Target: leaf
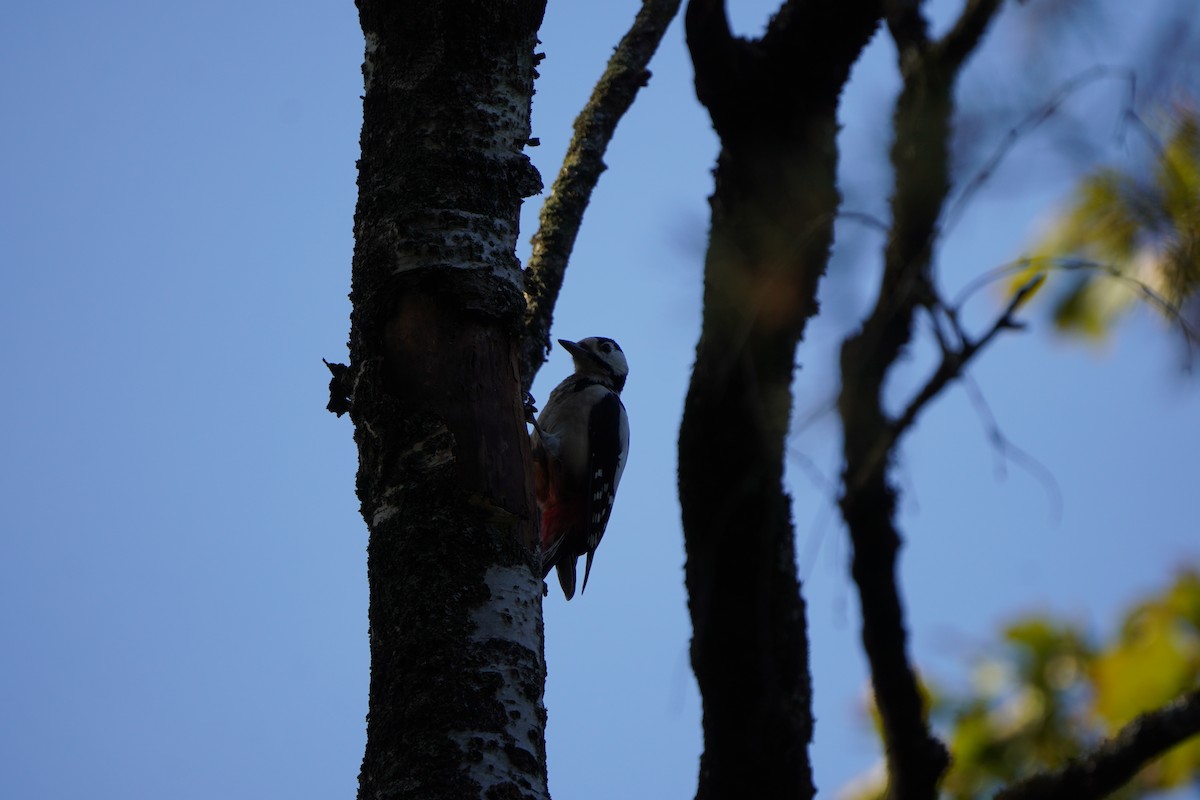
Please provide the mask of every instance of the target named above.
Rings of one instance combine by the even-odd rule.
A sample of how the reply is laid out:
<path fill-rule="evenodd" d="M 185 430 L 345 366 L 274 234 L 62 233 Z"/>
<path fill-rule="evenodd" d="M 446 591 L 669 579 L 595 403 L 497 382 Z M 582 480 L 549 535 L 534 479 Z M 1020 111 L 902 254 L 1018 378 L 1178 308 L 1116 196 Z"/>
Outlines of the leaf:
<path fill-rule="evenodd" d="M 1132 623 L 1133 629 L 1127 639 L 1108 652 L 1102 654 L 1093 662 L 1093 677 L 1096 694 L 1095 711 L 1105 722 L 1109 731 L 1113 732 L 1139 714 L 1168 702 L 1179 694 L 1188 674 L 1187 658 L 1171 635 L 1167 621 L 1158 613 L 1148 612 Z"/>
<path fill-rule="evenodd" d="M 1179 319 L 1179 308 L 1200 293 L 1200 117 L 1194 109 L 1186 109 L 1169 118 L 1163 144 L 1152 153 L 1148 163 L 1129 165 L 1122 169 L 1106 166 L 1082 178 L 1073 194 L 1019 264 L 1005 286 L 1009 301 L 1033 275 L 1070 272 L 1074 278 L 1059 288 L 1051 308 L 1058 331 L 1101 341 L 1139 300 L 1151 300 L 1150 305 L 1174 322 Z"/>
<path fill-rule="evenodd" d="M 1093 274 L 1077 279 L 1072 288 L 1060 298 L 1054 308 L 1053 317 L 1056 327 L 1063 332 L 1097 340 L 1105 339 L 1119 317 L 1134 301 L 1136 296 L 1126 287 L 1111 280 L 1098 279 Z"/>
<path fill-rule="evenodd" d="M 941 788 L 943 800 L 975 800 L 993 796 L 998 788 L 1040 770 L 1057 767 L 1091 747 L 1142 712 L 1163 706 L 1200 682 L 1200 570 L 1182 570 L 1171 584 L 1129 608 L 1117 633 L 1100 645 L 1073 622 L 1041 613 L 1019 618 L 999 631 L 999 644 L 976 664 L 968 692 L 956 696 L 923 682 L 941 732 L 951 749 L 954 760 Z M 1200 777 L 1200 738 L 1175 749 L 1143 769 L 1132 783 L 1110 796 L 1114 800 L 1128 800 L 1195 781 Z M 858 784 L 854 800 L 872 800 L 882 795 L 880 775 L 873 775 L 874 781 Z"/>
<path fill-rule="evenodd" d="M 1200 674 L 1200 629 L 1196 624 L 1196 616 L 1200 611 L 1200 580 L 1194 572 L 1184 572 L 1166 592 L 1141 604 L 1128 615 L 1118 640 L 1093 662 L 1093 678 L 1096 692 L 1095 709 L 1111 732 L 1139 714 L 1165 704 L 1194 687 Z"/>

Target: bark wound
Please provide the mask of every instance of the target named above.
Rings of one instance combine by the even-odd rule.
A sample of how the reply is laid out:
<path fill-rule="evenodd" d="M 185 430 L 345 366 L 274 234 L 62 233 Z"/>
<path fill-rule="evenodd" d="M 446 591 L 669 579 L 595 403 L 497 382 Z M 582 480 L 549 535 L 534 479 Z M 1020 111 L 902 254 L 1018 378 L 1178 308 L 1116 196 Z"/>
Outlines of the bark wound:
<path fill-rule="evenodd" d="M 496 511 L 528 519 L 532 507 L 524 471 L 511 469 L 514 464 L 529 462 L 529 441 L 525 432 L 514 337 L 496 337 L 494 321 L 471 313 L 448 313 L 447 304 L 431 293 L 418 289 L 403 293 L 387 326 L 385 340 L 389 365 L 386 372 L 397 385 L 389 387 L 403 406 L 440 416 L 452 437 L 454 462 L 459 487 Z M 531 525 L 523 526 L 528 548 L 534 547 Z"/>

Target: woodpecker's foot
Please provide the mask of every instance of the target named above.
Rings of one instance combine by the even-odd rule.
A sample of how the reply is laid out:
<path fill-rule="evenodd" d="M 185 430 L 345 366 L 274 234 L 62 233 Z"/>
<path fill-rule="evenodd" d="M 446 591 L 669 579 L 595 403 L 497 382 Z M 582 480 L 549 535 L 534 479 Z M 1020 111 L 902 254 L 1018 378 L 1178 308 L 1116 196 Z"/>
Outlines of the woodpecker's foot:
<path fill-rule="evenodd" d="M 533 396 L 530 392 L 526 391 L 524 394 L 523 406 L 527 422 L 536 425 L 536 418 L 537 410 Z"/>

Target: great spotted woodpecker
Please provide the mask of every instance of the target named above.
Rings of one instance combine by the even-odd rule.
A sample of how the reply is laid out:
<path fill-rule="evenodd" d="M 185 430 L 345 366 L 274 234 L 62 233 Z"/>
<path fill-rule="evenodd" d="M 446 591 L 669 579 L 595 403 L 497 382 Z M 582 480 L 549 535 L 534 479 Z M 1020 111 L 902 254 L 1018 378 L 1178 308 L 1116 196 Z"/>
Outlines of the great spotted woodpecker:
<path fill-rule="evenodd" d="M 628 374 L 628 365 L 620 346 L 610 338 L 591 337 L 575 342 L 560 339 L 558 343 L 572 355 L 576 371 L 554 389 L 537 421 L 531 438 L 536 495 L 541 514 L 541 540 L 543 579 L 554 566 L 567 601 L 575 594 L 577 558 L 587 555 L 582 592 L 586 587 L 594 553 L 604 533 L 627 458 L 629 441 L 628 417 L 619 396 Z"/>

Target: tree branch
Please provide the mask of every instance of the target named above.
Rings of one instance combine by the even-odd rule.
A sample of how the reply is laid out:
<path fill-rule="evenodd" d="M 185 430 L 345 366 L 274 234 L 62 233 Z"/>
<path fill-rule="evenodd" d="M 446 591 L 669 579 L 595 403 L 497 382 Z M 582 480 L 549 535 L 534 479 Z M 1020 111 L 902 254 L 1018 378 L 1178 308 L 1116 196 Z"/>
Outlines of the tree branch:
<path fill-rule="evenodd" d="M 850 67 L 856 62 L 860 49 L 859 43 L 864 36 L 869 40 L 886 14 L 887 0 L 864 0 L 860 2 L 814 2 L 810 0 L 785 0 L 770 21 L 760 43 L 759 55 L 776 63 L 776 69 L 790 73 L 793 80 L 804 82 L 811 87 L 810 93 L 836 99 L 849 77 Z"/>
<path fill-rule="evenodd" d="M 964 389 L 984 430 L 985 436 L 996 452 L 998 472 L 1002 478 L 1006 471 L 1005 462 L 1011 462 L 1023 469 L 1043 486 L 1047 496 L 1050 525 L 1056 525 L 1061 522 L 1063 501 L 1061 489 L 1052 471 L 1028 452 L 1014 443 L 1001 429 L 980 387 L 968 373 L 962 377 Z"/>
<path fill-rule="evenodd" d="M 933 800 L 950 756 L 930 730 L 918 682 L 907 652 L 907 633 L 896 572 L 901 536 L 895 522 L 897 493 L 887 470 L 899 435 L 921 411 L 1001 329 L 1016 326 L 1011 316 L 1026 294 L 979 341 L 968 340 L 952 313 L 947 313 L 955 341 L 933 319 L 944 361 L 899 420 L 890 420 L 884 409 L 883 390 L 889 372 L 911 343 L 915 313 L 923 307 L 935 314 L 946 307 L 937 294 L 931 268 L 939 221 L 951 186 L 949 149 L 954 111 L 954 88 L 964 59 L 977 45 L 1000 0 L 969 0 L 949 39 L 928 47 L 925 21 L 915 0 L 891 0 L 887 7 L 889 29 L 896 42 L 904 83 L 893 118 L 895 138 L 891 152 L 896 184 L 891 200 L 892 224 L 884 256 L 884 272 L 877 302 L 860 331 L 847 339 L 841 351 L 842 389 L 838 404 L 843 423 L 844 491 L 840 504 L 854 548 L 851 571 L 861 599 L 863 645 L 867 655 L 886 748 L 891 800 Z"/>
<path fill-rule="evenodd" d="M 1157 710 L 1143 714 L 1121 729 L 1116 736 L 1103 743 L 1088 755 L 1073 760 L 1059 771 L 1038 775 L 999 792 L 994 800 L 1053 800 L 1057 798 L 1071 798 L 1075 800 L 1097 800 L 1108 795 L 1129 781 L 1146 764 L 1187 739 L 1200 733 L 1200 690 L 1196 690 Z"/>
<path fill-rule="evenodd" d="M 921 11 L 922 0 L 887 0 L 885 5 L 886 9 L 888 29 L 897 47 L 902 68 L 921 56 L 929 45 L 927 20 Z"/>
<path fill-rule="evenodd" d="M 1105 65 L 1095 65 L 1084 70 L 1062 84 L 1047 101 L 1034 109 L 1008 131 L 993 153 L 965 186 L 943 216 L 941 223 L 936 233 L 944 237 L 956 223 L 970 202 L 999 168 L 1006 157 L 1021 139 L 1056 114 L 1063 103 L 1079 90 L 1102 80 L 1116 79 L 1127 83 L 1129 94 L 1126 112 L 1126 118 L 1137 118 L 1131 113 L 1134 103 L 1135 75 L 1131 70 Z"/>
<path fill-rule="evenodd" d="M 937 47 L 946 66 L 956 69 L 974 52 L 999 8 L 1004 0 L 968 0 L 956 23 L 938 43 Z"/>
<path fill-rule="evenodd" d="M 746 96 L 757 87 L 756 73 L 762 69 L 761 42 L 742 39 L 731 34 L 725 0 L 689 0 L 685 13 L 686 40 L 695 73 L 694 84 L 698 101 L 707 108 L 715 130 L 722 139 L 729 137 L 736 126 L 744 124 Z"/>
<path fill-rule="evenodd" d="M 649 79 L 648 65 L 682 0 L 645 0 L 629 30 L 617 46 L 591 96 L 574 123 L 574 133 L 558 175 L 541 211 L 538 230 L 532 239 L 533 249 L 524 277 L 526 302 L 525 333 L 521 349 L 522 386 L 527 392 L 549 349 L 553 311 L 562 286 L 564 273 L 591 195 L 605 166 L 603 156 L 620 120 L 630 107 L 639 90 Z"/>
<path fill-rule="evenodd" d="M 727 12 L 724 0 L 690 0 L 685 13 L 686 34 L 695 70 L 713 72 L 722 71 L 728 66 L 724 61 L 735 41 L 730 28 Z"/>
<path fill-rule="evenodd" d="M 989 329 L 977 339 L 971 339 L 962 332 L 955 314 L 949 317 L 961 343 L 956 349 L 943 342 L 943 359 L 928 381 L 890 425 L 887 433 L 877 447 L 878 459 L 885 458 L 905 432 L 911 427 L 921 412 L 952 382 L 962 376 L 971 360 L 1001 332 L 1007 330 L 1020 330 L 1024 324 L 1015 319 L 1015 313 L 1037 289 L 1044 280 L 1044 276 L 1038 275 L 1021 287 L 1013 296 L 1005 310 Z M 863 465 L 869 470 L 878 466 L 869 462 Z"/>

